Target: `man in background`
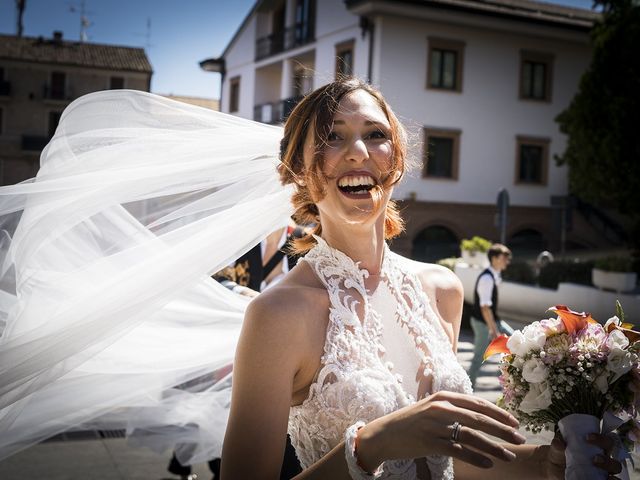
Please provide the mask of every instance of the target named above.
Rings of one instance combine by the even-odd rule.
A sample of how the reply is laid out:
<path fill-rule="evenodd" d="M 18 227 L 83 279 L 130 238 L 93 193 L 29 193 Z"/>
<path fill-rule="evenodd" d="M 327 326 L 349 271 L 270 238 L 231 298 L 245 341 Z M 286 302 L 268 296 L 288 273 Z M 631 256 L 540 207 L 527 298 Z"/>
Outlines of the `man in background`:
<path fill-rule="evenodd" d="M 488 252 L 489 266 L 477 277 L 474 293 L 474 301 L 471 319 L 471 326 L 474 333 L 474 355 L 468 372 L 474 389 L 475 389 L 477 377 L 482 365 L 484 353 L 490 342 L 502 333 L 510 336 L 513 332 L 512 328 L 498 317 L 498 286 L 501 282 L 501 272 L 507 268 L 512 258 L 511 251 L 504 245 L 495 243 L 491 246 Z"/>

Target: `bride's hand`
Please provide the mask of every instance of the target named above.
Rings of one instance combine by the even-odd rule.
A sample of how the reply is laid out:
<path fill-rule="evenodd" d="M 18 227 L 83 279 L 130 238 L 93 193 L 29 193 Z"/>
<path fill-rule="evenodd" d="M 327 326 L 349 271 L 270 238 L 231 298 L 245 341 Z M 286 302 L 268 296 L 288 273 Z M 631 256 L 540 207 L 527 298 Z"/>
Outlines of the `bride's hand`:
<path fill-rule="evenodd" d="M 564 480 L 566 464 L 565 459 L 565 453 L 566 445 L 559 432 L 557 433 L 550 445 L 546 447 L 546 454 L 542 460 L 543 464 L 545 465 L 546 477 L 553 480 Z M 603 450 L 603 454 L 593 458 L 594 465 L 600 468 L 609 474 L 608 480 L 619 479 L 615 475 L 621 473 L 622 469 L 621 463 L 610 456 L 615 446 L 615 442 L 610 436 L 601 434 L 591 434 L 594 435 L 587 438 L 588 442 L 599 447 Z"/>
<path fill-rule="evenodd" d="M 414 404 L 375 420 L 361 428 L 358 433 L 358 459 L 361 466 L 371 472 L 382 462 L 389 459 L 403 459 L 418 458 L 435 454 L 451 456 L 478 467 L 488 468 L 493 465 L 492 457 L 508 461 L 515 459 L 515 454 L 506 449 L 499 443 L 487 437 L 483 433 L 497 437 L 513 444 L 525 443 L 525 438 L 517 431 L 518 421 L 506 411 L 483 399 L 465 394 L 450 392 L 438 392 Z M 455 429 L 454 421 L 461 425 L 455 442 L 453 436 Z"/>

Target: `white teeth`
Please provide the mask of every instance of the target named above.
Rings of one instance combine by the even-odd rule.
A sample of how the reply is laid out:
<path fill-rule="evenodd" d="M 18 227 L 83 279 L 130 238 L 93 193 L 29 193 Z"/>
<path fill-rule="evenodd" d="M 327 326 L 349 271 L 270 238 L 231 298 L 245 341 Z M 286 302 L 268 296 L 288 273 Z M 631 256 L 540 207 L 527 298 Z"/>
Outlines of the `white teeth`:
<path fill-rule="evenodd" d="M 343 187 L 350 186 L 348 187 L 365 186 L 370 186 L 375 185 L 375 181 L 371 176 L 367 175 L 357 175 L 353 176 L 346 176 L 341 178 L 338 183 L 338 187 Z"/>

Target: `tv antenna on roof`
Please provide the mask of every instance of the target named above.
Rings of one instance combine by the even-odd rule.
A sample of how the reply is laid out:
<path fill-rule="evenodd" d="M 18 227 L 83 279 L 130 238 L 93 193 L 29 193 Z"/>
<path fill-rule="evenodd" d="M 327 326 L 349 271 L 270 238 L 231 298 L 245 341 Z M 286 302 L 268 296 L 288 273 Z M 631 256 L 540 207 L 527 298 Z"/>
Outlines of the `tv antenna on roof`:
<path fill-rule="evenodd" d="M 139 36 L 144 36 L 145 38 L 145 48 L 149 49 L 149 48 L 154 46 L 151 42 L 151 17 L 147 17 L 146 26 L 146 31 L 144 34 L 140 33 L 135 33 L 132 35 Z"/>
<path fill-rule="evenodd" d="M 94 24 L 89 20 L 88 15 L 94 12 L 86 12 L 86 4 L 85 0 L 81 0 L 79 6 L 75 3 L 68 3 L 69 7 L 69 11 L 72 13 L 80 13 L 80 42 L 84 43 L 88 41 L 87 29 Z"/>

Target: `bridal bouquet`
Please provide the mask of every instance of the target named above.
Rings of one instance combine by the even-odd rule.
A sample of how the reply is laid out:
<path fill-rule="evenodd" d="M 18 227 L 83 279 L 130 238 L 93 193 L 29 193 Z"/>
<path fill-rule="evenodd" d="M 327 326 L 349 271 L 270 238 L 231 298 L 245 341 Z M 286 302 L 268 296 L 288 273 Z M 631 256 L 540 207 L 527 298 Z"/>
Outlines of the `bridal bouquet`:
<path fill-rule="evenodd" d="M 504 353 L 500 365 L 500 381 L 504 390 L 499 405 L 515 414 L 527 429 L 536 432 L 558 426 L 567 444 L 567 478 L 607 478 L 603 470 L 594 471 L 590 461 L 599 449 L 583 441 L 587 433 L 596 431 L 605 433 L 615 429 L 628 432 L 627 439 L 634 442 L 638 432 L 637 409 L 640 404 L 640 333 L 631 330 L 631 325 L 624 323 L 624 312 L 617 302 L 617 315 L 609 319 L 604 326 L 592 319 L 589 314 L 575 312 L 562 305 L 550 308 L 558 317 L 534 322 L 510 337 L 502 336 L 495 339 L 486 350 L 485 359 L 497 353 Z"/>

